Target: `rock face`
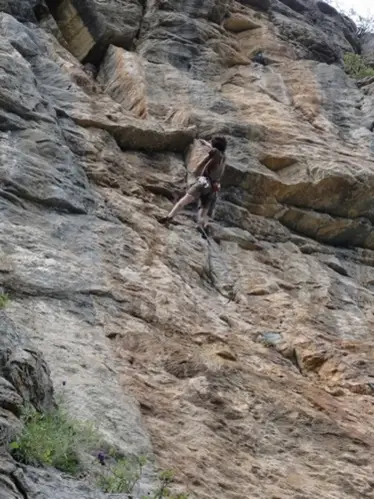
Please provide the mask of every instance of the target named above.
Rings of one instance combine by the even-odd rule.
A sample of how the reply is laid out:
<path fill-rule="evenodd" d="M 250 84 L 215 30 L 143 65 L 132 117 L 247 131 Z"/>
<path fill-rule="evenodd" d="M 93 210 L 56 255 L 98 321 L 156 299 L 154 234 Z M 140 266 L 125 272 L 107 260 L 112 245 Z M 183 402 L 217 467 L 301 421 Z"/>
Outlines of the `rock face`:
<path fill-rule="evenodd" d="M 109 37 L 107 31 L 107 26 L 104 20 L 96 10 L 94 0 L 46 0 L 46 4 L 62 33 L 72 54 L 77 57 L 80 61 L 93 62 L 99 62 L 103 56 L 109 43 Z"/>
<path fill-rule="evenodd" d="M 156 468 L 176 470 L 176 490 L 187 490 L 199 499 L 288 498 L 361 498 L 373 496 L 374 342 L 373 338 L 374 220 L 374 81 L 354 82 L 343 72 L 342 53 L 359 49 L 352 22 L 321 1 L 293 0 L 245 1 L 209 0 L 45 2 L 17 0 L 0 3 L 0 61 L 2 70 L 0 92 L 0 286 L 10 299 L 1 311 L 0 423 L 6 434 L 16 422 L 23 397 L 44 408 L 53 403 L 49 372 L 57 392 L 64 384 L 71 414 L 97 423 L 105 439 L 126 453 L 154 455 Z M 206 149 L 197 137 L 206 139 L 219 132 L 228 138 L 228 163 L 209 244 L 198 235 L 190 209 L 179 217 L 169 229 L 157 224 L 156 215 L 165 214 L 184 189 L 186 177 Z M 30 498 L 101 498 L 100 494 L 46 470 L 24 470 L 19 482 L 17 466 L 5 457 L 0 468 L 3 497 L 23 497 L 18 484 L 27 479 Z M 259 50 L 268 60 L 266 67 L 251 60 Z M 41 359 L 29 342 L 44 353 Z M 365 43 L 366 57 L 370 56 L 370 43 Z"/>
<path fill-rule="evenodd" d="M 37 20 L 34 9 L 38 7 L 42 2 L 39 0 L 26 0 L 22 2 L 21 1 L 7 0 L 0 0 L 0 11 L 10 14 L 16 18 L 22 21 L 31 21 L 35 22 Z"/>
<path fill-rule="evenodd" d="M 280 36 L 291 44 L 299 57 L 330 63 L 339 62 L 344 51 L 351 51 L 358 48 L 359 44 L 355 36 L 355 24 L 345 16 L 338 13 L 335 8 L 323 1 L 315 0 L 273 0 L 273 11 L 272 18 L 279 31 Z"/>
<path fill-rule="evenodd" d="M 22 428 L 22 424 L 19 418 L 24 403 L 30 404 L 39 411 L 45 411 L 55 407 L 54 391 L 48 367 L 42 354 L 33 348 L 25 348 L 17 347 L 0 350 L 0 493 L 0 499 L 22 499 L 26 497 L 32 499 L 50 499 L 57 497 L 64 499 L 111 499 L 110 495 L 102 493 L 82 481 L 73 480 L 67 476 L 52 469 L 46 470 L 20 465 L 14 461 L 7 451 L 5 445 L 11 441 Z M 116 499 L 128 499 L 126 494 L 116 494 Z"/>
<path fill-rule="evenodd" d="M 95 0 L 95 4 L 97 8 L 98 13 L 104 17 L 107 31 L 109 35 L 110 42 L 117 46 L 127 49 L 131 48 L 139 31 L 142 19 L 144 7 L 146 0 Z"/>
<path fill-rule="evenodd" d="M 368 34 L 364 36 L 362 46 L 362 53 L 365 58 L 367 63 L 372 67 L 374 67 L 374 34 Z"/>
<path fill-rule="evenodd" d="M 0 385 L 0 476 L 1 483 L 0 490 L 0 498 L 24 499 L 25 497 L 47 499 L 56 496 L 68 499 L 78 498 L 101 499 L 104 495 L 77 484 L 52 471 L 47 472 L 42 470 L 22 467 L 18 465 L 4 449 L 4 445 L 12 439 L 21 426 L 19 419 L 23 402 L 31 403 L 37 410 L 50 409 L 54 404 L 53 387 L 45 361 L 40 352 L 29 348 L 24 350 L 19 348 L 1 350 Z M 36 481 L 39 486 L 34 486 Z"/>

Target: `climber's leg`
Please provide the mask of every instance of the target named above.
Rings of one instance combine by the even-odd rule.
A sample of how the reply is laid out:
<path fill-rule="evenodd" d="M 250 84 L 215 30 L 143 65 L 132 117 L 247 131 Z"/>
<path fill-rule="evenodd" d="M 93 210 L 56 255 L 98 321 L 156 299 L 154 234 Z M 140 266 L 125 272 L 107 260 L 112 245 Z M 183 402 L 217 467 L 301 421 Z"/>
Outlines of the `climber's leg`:
<path fill-rule="evenodd" d="M 209 218 L 213 219 L 214 217 L 215 210 L 217 201 L 217 192 L 213 192 L 213 194 L 212 194 L 208 209 L 208 213 L 207 214 Z"/>
<path fill-rule="evenodd" d="M 195 197 L 188 193 L 187 193 L 179 200 L 170 212 L 168 216 L 169 218 L 173 218 L 183 207 L 195 201 Z"/>
<path fill-rule="evenodd" d="M 200 207 L 198 215 L 198 225 L 206 230 L 208 225 L 208 218 L 212 215 L 215 205 L 216 193 L 211 191 L 202 195 L 200 198 Z"/>
<path fill-rule="evenodd" d="M 195 201 L 195 197 L 188 193 L 187 193 L 178 201 L 170 212 L 166 217 L 162 217 L 160 220 L 161 223 L 165 223 L 171 220 L 177 213 L 183 209 L 183 207 Z"/>
<path fill-rule="evenodd" d="M 198 200 L 202 195 L 205 190 L 210 187 L 208 180 L 203 177 L 199 177 L 195 183 L 188 189 L 184 197 L 179 200 L 167 216 L 160 219 L 160 223 L 166 223 L 172 219 L 184 206 Z"/>
<path fill-rule="evenodd" d="M 205 230 L 208 224 L 208 211 L 209 207 L 207 206 L 201 206 L 198 212 L 198 216 L 197 220 L 198 226 L 203 228 Z"/>

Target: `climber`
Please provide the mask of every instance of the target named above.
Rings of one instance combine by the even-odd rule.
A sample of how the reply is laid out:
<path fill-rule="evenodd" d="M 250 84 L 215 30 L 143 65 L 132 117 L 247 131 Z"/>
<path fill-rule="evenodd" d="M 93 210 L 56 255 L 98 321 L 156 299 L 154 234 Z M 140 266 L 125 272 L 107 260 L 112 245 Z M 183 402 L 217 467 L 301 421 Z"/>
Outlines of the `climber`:
<path fill-rule="evenodd" d="M 269 63 L 268 59 L 265 57 L 261 51 L 257 51 L 253 58 L 252 59 L 253 62 L 263 65 L 263 66 L 267 66 Z"/>
<path fill-rule="evenodd" d="M 168 215 L 159 219 L 160 223 L 165 224 L 172 220 L 179 211 L 185 206 L 195 201 L 199 201 L 198 226 L 203 235 L 206 231 L 208 222 L 207 220 L 208 216 L 213 216 L 216 201 L 217 193 L 220 189 L 220 182 L 225 169 L 226 158 L 225 153 L 227 145 L 226 138 L 219 136 L 215 136 L 210 143 L 203 141 L 211 147 L 209 152 L 200 162 L 196 168 L 194 173 L 197 178 L 196 180 L 187 191 L 185 195 L 175 205 Z"/>

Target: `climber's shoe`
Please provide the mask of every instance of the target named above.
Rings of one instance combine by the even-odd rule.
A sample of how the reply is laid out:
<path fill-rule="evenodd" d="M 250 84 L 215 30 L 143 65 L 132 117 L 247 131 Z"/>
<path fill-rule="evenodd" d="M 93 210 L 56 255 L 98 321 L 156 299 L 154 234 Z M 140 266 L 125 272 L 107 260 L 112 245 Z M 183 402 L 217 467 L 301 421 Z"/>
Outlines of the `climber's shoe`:
<path fill-rule="evenodd" d="M 209 235 L 209 231 L 208 227 L 202 228 L 204 227 L 198 226 L 197 225 L 197 229 L 200 234 L 201 234 L 202 238 L 207 239 L 208 239 Z"/>
<path fill-rule="evenodd" d="M 162 217 L 158 217 L 157 219 L 159 223 L 163 225 L 167 225 L 171 222 L 172 218 L 168 216 L 164 216 Z"/>

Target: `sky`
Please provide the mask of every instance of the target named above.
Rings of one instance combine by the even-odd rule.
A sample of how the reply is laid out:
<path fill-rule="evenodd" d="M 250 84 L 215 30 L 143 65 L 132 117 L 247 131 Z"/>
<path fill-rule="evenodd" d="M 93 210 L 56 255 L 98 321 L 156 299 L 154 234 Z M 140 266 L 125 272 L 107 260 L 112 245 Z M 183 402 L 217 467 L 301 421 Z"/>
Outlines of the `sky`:
<path fill-rule="evenodd" d="M 348 10 L 352 8 L 358 13 L 363 16 L 368 15 L 374 15 L 374 5 L 373 0 L 337 0 L 332 3 L 340 6 L 344 10 Z"/>

